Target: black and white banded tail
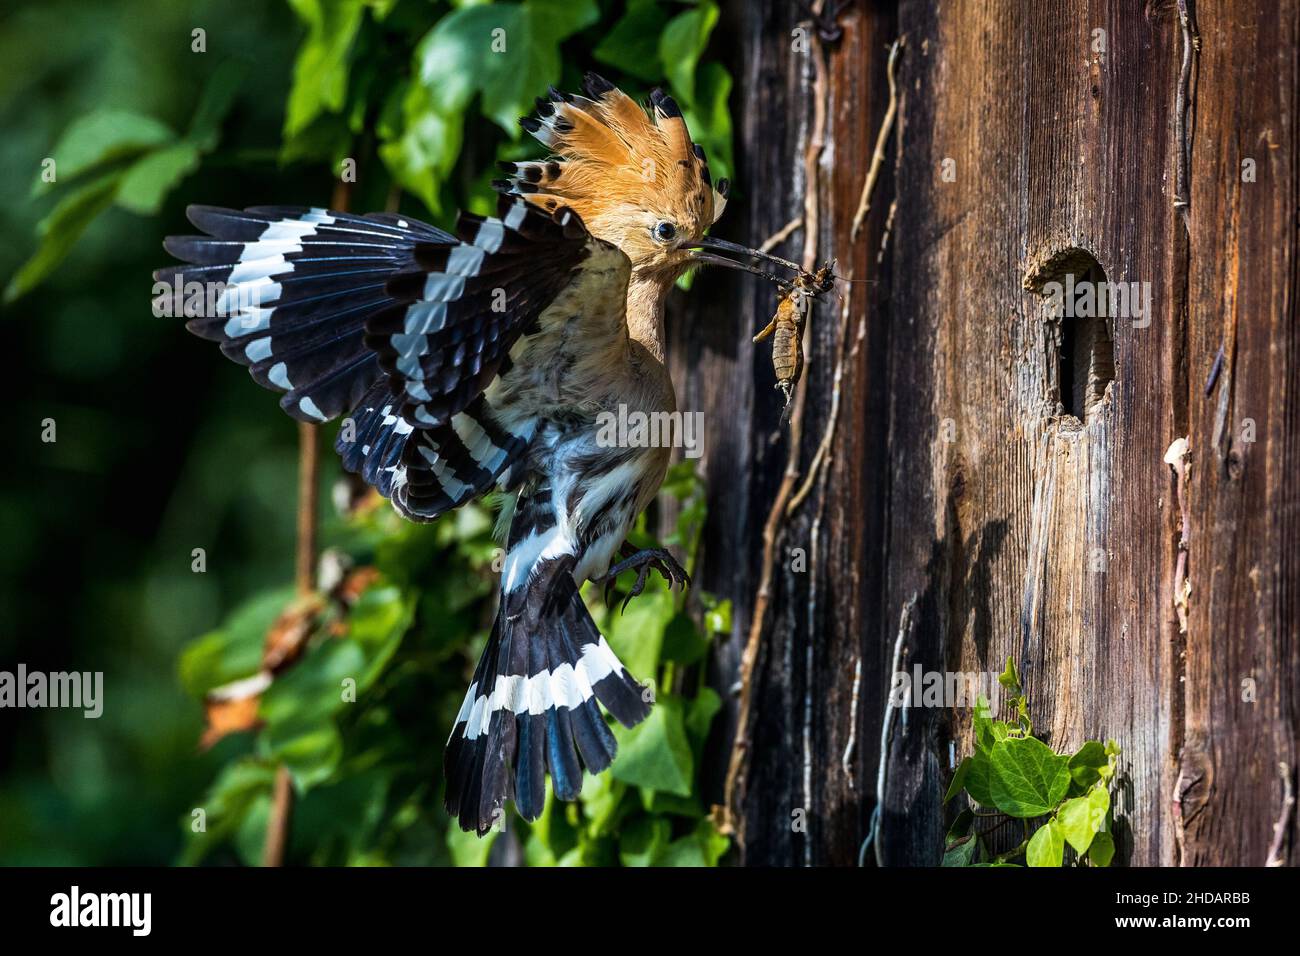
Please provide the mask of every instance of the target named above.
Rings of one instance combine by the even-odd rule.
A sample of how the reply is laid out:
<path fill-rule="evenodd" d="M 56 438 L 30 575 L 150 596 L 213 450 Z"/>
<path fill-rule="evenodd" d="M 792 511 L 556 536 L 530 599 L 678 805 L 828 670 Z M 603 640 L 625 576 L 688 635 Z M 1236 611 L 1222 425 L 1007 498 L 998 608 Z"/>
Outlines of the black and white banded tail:
<path fill-rule="evenodd" d="M 508 798 L 526 820 L 536 820 L 545 806 L 545 776 L 550 775 L 557 799 L 576 800 L 585 772 L 596 774 L 610 766 L 618 747 L 597 702 L 624 726 L 633 726 L 649 714 L 651 694 L 628 673 L 597 628 L 581 598 L 572 573 L 577 561 L 561 527 L 555 525 L 549 492 L 522 494 L 514 515 L 497 617 L 444 753 L 447 808 L 463 829 L 484 833 L 501 819 Z"/>

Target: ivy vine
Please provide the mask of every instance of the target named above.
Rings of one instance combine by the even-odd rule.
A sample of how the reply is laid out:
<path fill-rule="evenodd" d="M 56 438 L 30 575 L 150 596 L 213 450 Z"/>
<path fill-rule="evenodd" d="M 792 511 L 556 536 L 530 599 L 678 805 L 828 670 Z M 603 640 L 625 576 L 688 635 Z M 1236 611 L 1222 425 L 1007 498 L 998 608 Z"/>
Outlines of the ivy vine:
<path fill-rule="evenodd" d="M 943 866 L 1009 866 L 1058 867 L 1067 862 L 1067 847 L 1072 851 L 1069 862 L 1079 865 L 1109 867 L 1115 852 L 1111 791 L 1121 750 L 1116 742 L 1087 741 L 1074 753 L 1057 753 L 1032 734 L 1032 725 L 1017 669 L 1010 658 L 998 682 L 1011 695 L 1009 707 L 1015 717 L 1009 722 L 992 718 L 987 700 L 980 697 L 974 719 L 975 752 L 961 762 L 946 793 L 945 803 L 964 792 L 973 805 L 959 813 L 945 837 Z M 992 835 L 1014 821 L 1020 820 L 1024 839 L 1009 849 L 994 854 L 989 848 Z"/>

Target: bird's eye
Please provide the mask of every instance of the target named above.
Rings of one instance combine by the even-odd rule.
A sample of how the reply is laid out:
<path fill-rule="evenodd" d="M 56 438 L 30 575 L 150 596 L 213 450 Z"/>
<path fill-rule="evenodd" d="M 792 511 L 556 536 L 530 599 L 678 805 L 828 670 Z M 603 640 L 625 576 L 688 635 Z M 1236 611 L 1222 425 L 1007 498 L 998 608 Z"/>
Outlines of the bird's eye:
<path fill-rule="evenodd" d="M 676 237 L 677 233 L 676 227 L 673 223 L 665 221 L 660 221 L 655 226 L 653 230 L 654 237 L 659 241 L 665 243 L 673 241 Z"/>

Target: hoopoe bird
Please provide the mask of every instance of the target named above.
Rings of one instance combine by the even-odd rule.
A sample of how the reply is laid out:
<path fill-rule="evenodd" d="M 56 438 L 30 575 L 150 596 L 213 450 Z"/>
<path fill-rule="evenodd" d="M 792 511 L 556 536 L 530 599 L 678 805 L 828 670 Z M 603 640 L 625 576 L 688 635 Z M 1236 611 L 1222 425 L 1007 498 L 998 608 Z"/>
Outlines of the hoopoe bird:
<path fill-rule="evenodd" d="M 445 751 L 446 807 L 464 829 L 484 833 L 500 818 L 509 799 L 527 821 L 543 811 L 547 774 L 559 800 L 576 799 L 584 776 L 609 767 L 617 744 L 596 702 L 627 727 L 648 715 L 652 696 L 617 659 L 579 596 L 581 584 L 637 569 L 636 595 L 652 566 L 683 588 L 689 581 L 665 549 L 634 550 L 625 542 L 630 526 L 659 490 L 670 459 L 667 447 L 605 447 L 598 439 L 597 417 L 604 412 L 674 412 L 676 392 L 665 365 L 664 304 L 677 278 L 696 264 L 719 264 L 765 274 L 748 260 L 776 258 L 704 234 L 723 212 L 728 183 L 712 185 L 704 151 L 693 143 L 678 105 L 656 89 L 646 109 L 604 79 L 588 73 L 583 96 L 551 91 L 520 124 L 550 151 L 547 160 L 507 164 L 496 218 L 461 213 L 454 235 L 399 214 L 352 215 L 319 208 L 256 207 L 238 211 L 191 205 L 187 216 L 206 236 L 167 238 L 165 249 L 184 263 L 155 273 L 158 281 L 222 284 L 212 311 L 186 324 L 244 366 L 261 386 L 283 393 L 281 408 L 299 421 L 324 422 L 346 415 L 335 446 L 345 469 L 365 478 L 409 520 L 427 522 L 496 487 L 511 495 L 498 528 L 507 536 L 498 612 Z"/>

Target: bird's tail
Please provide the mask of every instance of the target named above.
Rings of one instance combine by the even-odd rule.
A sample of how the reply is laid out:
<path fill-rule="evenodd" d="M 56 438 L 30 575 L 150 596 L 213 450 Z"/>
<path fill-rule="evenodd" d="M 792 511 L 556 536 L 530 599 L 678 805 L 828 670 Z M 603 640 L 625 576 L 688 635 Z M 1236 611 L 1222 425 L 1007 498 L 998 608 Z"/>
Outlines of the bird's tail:
<path fill-rule="evenodd" d="M 618 745 L 597 705 L 598 700 L 623 726 L 633 726 L 650 713 L 649 693 L 630 676 L 598 630 L 580 596 L 572 574 L 573 556 L 539 561 L 525 586 L 503 593 L 496 621 L 449 739 L 444 758 L 447 812 L 457 817 L 462 828 L 483 834 L 502 818 L 506 800 L 512 798 L 524 819 L 535 820 L 544 808 L 546 774 L 550 773 L 557 798 L 573 801 L 581 790 L 583 771 L 595 773 L 609 767 Z"/>

